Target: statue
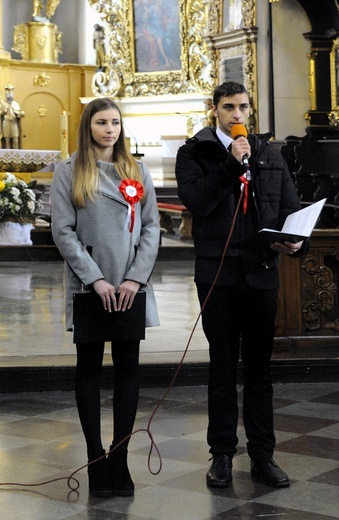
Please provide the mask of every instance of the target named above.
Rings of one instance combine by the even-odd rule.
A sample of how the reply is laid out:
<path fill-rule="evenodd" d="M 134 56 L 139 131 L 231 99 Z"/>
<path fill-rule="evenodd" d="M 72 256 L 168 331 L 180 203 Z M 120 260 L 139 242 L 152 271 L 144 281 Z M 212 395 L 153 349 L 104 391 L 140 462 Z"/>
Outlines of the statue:
<path fill-rule="evenodd" d="M 20 149 L 20 137 L 21 129 L 20 120 L 26 114 L 21 109 L 18 103 L 14 99 L 14 85 L 9 84 L 5 87 L 6 99 L 1 101 L 1 114 L 2 132 L 5 143 L 5 148 L 8 149 L 12 148 L 15 149 Z"/>
<path fill-rule="evenodd" d="M 339 114 L 338 110 L 332 110 L 328 115 L 329 122 L 331 126 L 339 127 Z"/>
<path fill-rule="evenodd" d="M 32 17 L 34 21 L 41 21 L 45 22 L 50 20 L 54 14 L 61 0 L 33 0 L 33 10 Z M 45 10 L 45 16 L 41 15 L 44 8 Z"/>
<path fill-rule="evenodd" d="M 93 47 L 96 52 L 96 62 L 97 70 L 103 70 L 106 65 L 105 60 L 106 62 L 105 39 L 105 31 L 103 27 L 98 24 L 94 24 L 93 43 Z"/>

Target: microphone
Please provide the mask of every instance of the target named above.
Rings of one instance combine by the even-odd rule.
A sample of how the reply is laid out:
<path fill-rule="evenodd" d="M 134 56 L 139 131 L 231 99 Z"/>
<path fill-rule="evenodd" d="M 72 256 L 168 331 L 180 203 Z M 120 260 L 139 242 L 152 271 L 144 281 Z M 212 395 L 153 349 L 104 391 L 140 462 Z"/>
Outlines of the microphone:
<path fill-rule="evenodd" d="M 243 137 L 247 138 L 248 134 L 248 132 L 246 128 L 243 124 L 237 123 L 232 125 L 231 130 L 231 137 L 235 140 L 239 138 L 239 137 Z M 249 163 L 248 162 L 248 156 L 246 153 L 242 158 L 242 162 L 245 167 L 248 168 Z"/>
<path fill-rule="evenodd" d="M 144 155 L 143 153 L 139 153 L 138 148 L 138 143 L 136 138 L 129 129 L 124 122 L 124 127 L 134 140 L 135 142 L 135 153 L 132 153 L 133 156 L 138 157 L 143 157 Z"/>

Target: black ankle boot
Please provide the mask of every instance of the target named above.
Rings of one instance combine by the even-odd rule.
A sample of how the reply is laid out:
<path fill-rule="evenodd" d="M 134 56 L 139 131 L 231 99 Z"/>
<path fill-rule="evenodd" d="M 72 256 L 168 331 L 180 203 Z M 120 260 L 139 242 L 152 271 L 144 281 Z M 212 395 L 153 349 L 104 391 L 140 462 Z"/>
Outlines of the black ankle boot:
<path fill-rule="evenodd" d="M 109 474 L 108 469 L 107 458 L 103 456 L 103 458 L 89 465 L 87 469 L 88 473 L 89 481 L 89 491 L 92 496 L 101 497 L 107 497 L 113 495 Z M 95 457 L 88 461 L 89 463 L 94 460 L 105 454 L 104 450 Z"/>
<path fill-rule="evenodd" d="M 107 458 L 109 475 L 111 480 L 111 484 L 113 492 L 116 496 L 134 496 L 134 484 L 131 478 L 128 467 L 127 462 L 127 449 L 122 450 L 118 448 L 117 450 L 110 453 Z M 112 450 L 114 446 L 110 446 L 110 450 Z"/>

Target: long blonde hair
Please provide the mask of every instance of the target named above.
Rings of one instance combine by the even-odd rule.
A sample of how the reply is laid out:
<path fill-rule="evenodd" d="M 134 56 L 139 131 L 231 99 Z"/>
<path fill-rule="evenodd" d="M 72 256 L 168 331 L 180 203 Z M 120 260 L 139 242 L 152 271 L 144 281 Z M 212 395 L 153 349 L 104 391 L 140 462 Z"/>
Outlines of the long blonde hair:
<path fill-rule="evenodd" d="M 98 193 L 99 185 L 99 173 L 96 162 L 97 158 L 91 131 L 91 120 L 94 114 L 100 111 L 105 110 L 114 109 L 118 111 L 121 119 L 121 131 L 118 139 L 114 145 L 114 162 L 116 170 L 121 179 L 133 179 L 142 183 L 142 176 L 136 161 L 126 145 L 126 141 L 122 121 L 121 111 L 117 105 L 109 98 L 97 98 L 88 103 L 85 108 L 82 115 L 79 126 L 78 141 L 78 146 L 72 174 L 72 201 L 76 207 L 84 207 L 86 203 L 86 199 L 93 201 Z"/>

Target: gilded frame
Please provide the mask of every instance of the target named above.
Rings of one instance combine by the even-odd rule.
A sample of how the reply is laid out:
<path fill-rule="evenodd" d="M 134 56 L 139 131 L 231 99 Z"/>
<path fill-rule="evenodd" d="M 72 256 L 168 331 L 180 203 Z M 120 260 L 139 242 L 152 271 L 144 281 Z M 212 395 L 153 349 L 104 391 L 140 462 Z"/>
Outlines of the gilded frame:
<path fill-rule="evenodd" d="M 208 26 L 209 12 L 220 5 L 219 0 L 178 0 L 180 39 L 181 47 L 180 54 L 181 68 L 177 70 L 142 72 L 136 70 L 135 40 L 134 29 L 134 0 L 88 0 L 93 9 L 99 13 L 107 26 L 106 35 L 109 50 L 107 54 L 105 70 L 96 72 L 92 82 L 92 91 L 95 96 L 104 95 L 122 97 L 130 97 L 165 94 L 200 93 L 210 92 L 214 88 L 215 73 L 215 52 L 208 43 Z"/>
<path fill-rule="evenodd" d="M 332 110 L 339 111 L 339 38 L 333 41 L 333 46 L 330 55 L 331 82 L 331 104 Z"/>

